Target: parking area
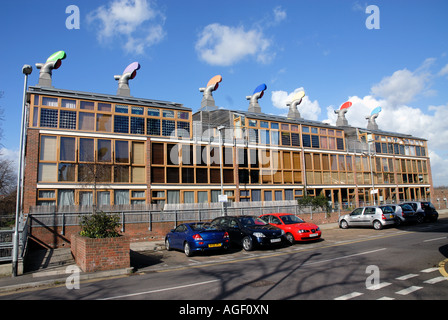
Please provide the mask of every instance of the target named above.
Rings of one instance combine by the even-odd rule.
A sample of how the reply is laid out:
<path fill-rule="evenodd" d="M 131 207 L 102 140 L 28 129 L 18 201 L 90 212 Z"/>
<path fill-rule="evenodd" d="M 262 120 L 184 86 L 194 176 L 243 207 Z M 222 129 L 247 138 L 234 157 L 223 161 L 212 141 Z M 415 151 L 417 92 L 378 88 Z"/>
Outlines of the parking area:
<path fill-rule="evenodd" d="M 357 228 L 341 229 L 335 224 L 328 228 L 323 228 L 322 233 L 322 238 L 315 241 L 280 246 L 264 247 L 248 252 L 239 247 L 232 246 L 228 251 L 220 250 L 197 253 L 191 257 L 188 257 L 181 251 L 174 250 L 170 251 L 165 250 L 163 241 L 159 241 L 155 250 L 146 250 L 143 248 L 138 251 L 131 251 L 131 264 L 137 273 L 156 272 L 186 268 L 192 268 L 215 264 L 220 264 L 231 263 L 248 259 L 253 259 L 266 258 L 270 256 L 283 255 L 314 250 L 356 242 L 367 241 L 377 238 L 390 237 L 396 236 L 402 233 L 411 232 L 422 232 L 436 228 L 448 224 L 448 219 L 446 215 L 440 218 L 438 222 L 434 223 L 412 224 L 398 227 L 390 226 L 380 230 L 376 230 L 372 228 L 361 227 Z"/>

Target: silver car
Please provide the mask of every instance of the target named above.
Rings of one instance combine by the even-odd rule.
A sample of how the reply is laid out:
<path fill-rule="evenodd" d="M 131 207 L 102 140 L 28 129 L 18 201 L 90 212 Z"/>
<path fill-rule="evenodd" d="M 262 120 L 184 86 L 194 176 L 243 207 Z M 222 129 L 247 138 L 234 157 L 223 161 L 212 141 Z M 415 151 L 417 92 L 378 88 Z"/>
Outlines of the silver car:
<path fill-rule="evenodd" d="M 367 206 L 358 208 L 349 214 L 339 217 L 339 228 L 345 229 L 349 227 L 364 226 L 373 226 L 377 230 L 381 229 L 387 225 L 391 225 L 395 224 L 395 218 L 394 211 L 391 207 L 386 205 L 380 206 Z"/>

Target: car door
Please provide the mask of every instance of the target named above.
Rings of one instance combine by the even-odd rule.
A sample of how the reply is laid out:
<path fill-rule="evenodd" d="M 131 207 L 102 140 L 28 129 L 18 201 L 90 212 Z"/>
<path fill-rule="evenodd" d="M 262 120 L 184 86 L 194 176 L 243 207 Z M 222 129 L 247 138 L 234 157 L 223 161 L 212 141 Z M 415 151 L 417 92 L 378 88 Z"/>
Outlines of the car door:
<path fill-rule="evenodd" d="M 239 223 L 237 218 L 233 217 L 227 217 L 226 222 L 226 231 L 228 232 L 230 239 L 232 242 L 240 244 L 244 235 L 241 229 L 241 227 Z"/>
<path fill-rule="evenodd" d="M 365 208 L 358 208 L 353 211 L 353 212 L 349 214 L 348 219 L 348 221 L 349 225 L 356 226 L 360 225 L 361 217 L 362 213 L 364 209 Z"/>
<path fill-rule="evenodd" d="M 171 239 L 170 243 L 172 247 L 178 248 L 182 248 L 183 246 L 183 241 L 184 241 L 187 229 L 187 228 L 183 223 L 175 228 L 170 238 Z"/>
<path fill-rule="evenodd" d="M 360 219 L 360 225 L 364 226 L 368 226 L 372 225 L 374 220 L 374 216 L 376 212 L 376 208 L 374 207 L 366 207 Z"/>

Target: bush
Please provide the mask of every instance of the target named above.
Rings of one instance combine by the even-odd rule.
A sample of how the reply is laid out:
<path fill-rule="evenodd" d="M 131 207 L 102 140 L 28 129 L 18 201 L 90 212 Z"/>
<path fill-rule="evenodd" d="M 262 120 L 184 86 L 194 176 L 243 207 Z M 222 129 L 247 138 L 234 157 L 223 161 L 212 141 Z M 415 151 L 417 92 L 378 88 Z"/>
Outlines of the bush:
<path fill-rule="evenodd" d="M 119 222 L 120 218 L 117 214 L 112 215 L 108 215 L 103 212 L 96 212 L 90 215 L 85 215 L 81 217 L 80 225 L 82 230 L 80 233 L 81 236 L 92 238 L 108 238 L 121 236 L 117 230 L 120 226 Z"/>

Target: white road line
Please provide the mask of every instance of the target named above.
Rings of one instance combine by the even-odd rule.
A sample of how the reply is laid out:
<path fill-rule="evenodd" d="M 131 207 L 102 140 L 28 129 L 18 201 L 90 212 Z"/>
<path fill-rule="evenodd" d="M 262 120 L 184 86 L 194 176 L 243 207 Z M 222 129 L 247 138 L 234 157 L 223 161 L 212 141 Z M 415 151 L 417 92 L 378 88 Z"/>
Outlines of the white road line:
<path fill-rule="evenodd" d="M 355 292 L 348 294 L 335 298 L 334 300 L 347 300 L 363 295 L 363 293 Z"/>
<path fill-rule="evenodd" d="M 428 273 L 433 272 L 439 270 L 439 268 L 437 267 L 434 267 L 426 269 L 419 271 L 423 273 Z"/>
<path fill-rule="evenodd" d="M 438 277 L 424 281 L 424 283 L 433 284 L 446 280 L 448 280 L 448 278 L 447 278 L 443 276 L 440 276 Z"/>
<path fill-rule="evenodd" d="M 401 290 L 397 292 L 396 293 L 396 294 L 403 295 L 407 295 L 418 290 L 422 289 L 424 287 L 415 286 L 411 286 L 411 287 Z"/>
<path fill-rule="evenodd" d="M 378 290 L 387 286 L 391 285 L 392 284 L 388 282 L 384 282 L 377 285 L 373 285 L 366 288 L 369 290 Z"/>
<path fill-rule="evenodd" d="M 439 237 L 441 238 L 436 238 L 424 240 L 423 242 L 428 242 L 432 241 L 443 240 L 447 238 L 448 237 Z"/>
<path fill-rule="evenodd" d="M 161 292 L 166 291 L 181 289 L 190 287 L 203 285 L 211 283 L 221 281 L 219 280 L 211 280 L 209 281 L 208 281 L 196 283 L 185 285 L 160 289 L 136 293 L 129 294 L 100 299 L 100 300 L 104 300 L 121 299 L 126 297 L 130 297 L 135 296 L 148 294 Z"/>
<path fill-rule="evenodd" d="M 330 259 L 323 260 L 312 262 L 304 263 L 303 266 L 307 265 L 311 265 L 328 262 L 352 257 L 362 255 L 373 253 L 385 250 L 388 248 L 382 248 L 380 249 L 379 249 L 368 251 L 363 252 L 350 255 L 338 257 Z"/>
<path fill-rule="evenodd" d="M 397 277 L 396 280 L 406 280 L 411 278 L 416 277 L 419 275 L 417 274 L 406 274 L 408 275 L 404 275 L 400 277 Z"/>
<path fill-rule="evenodd" d="M 382 297 L 376 300 L 395 300 L 395 298 L 385 296 L 383 297 Z"/>

